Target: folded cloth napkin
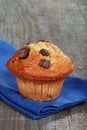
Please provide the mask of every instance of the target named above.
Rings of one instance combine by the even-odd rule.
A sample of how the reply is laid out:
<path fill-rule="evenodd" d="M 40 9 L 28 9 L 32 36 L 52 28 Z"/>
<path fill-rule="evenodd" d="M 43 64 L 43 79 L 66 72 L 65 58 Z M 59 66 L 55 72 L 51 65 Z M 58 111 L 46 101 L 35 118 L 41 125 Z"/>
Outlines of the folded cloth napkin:
<path fill-rule="evenodd" d="M 7 104 L 20 112 L 33 119 L 39 119 L 53 114 L 63 110 L 71 107 L 75 105 L 83 102 L 87 100 L 87 79 L 85 79 L 78 77 L 71 76 L 67 76 L 64 82 L 64 84 L 59 97 L 57 99 L 49 101 L 43 102 L 39 102 L 30 100 L 25 98 L 19 94 L 18 89 L 16 82 L 16 80 L 14 76 L 6 69 L 5 65 L 8 59 L 15 53 L 16 49 L 10 44 L 2 40 L 0 40 L 0 99 Z"/>

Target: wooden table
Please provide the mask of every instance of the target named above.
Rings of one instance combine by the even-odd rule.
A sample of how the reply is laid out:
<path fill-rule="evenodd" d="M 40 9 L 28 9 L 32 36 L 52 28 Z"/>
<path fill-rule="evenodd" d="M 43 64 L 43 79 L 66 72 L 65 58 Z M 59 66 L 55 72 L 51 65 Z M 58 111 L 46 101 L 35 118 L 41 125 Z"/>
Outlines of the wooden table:
<path fill-rule="evenodd" d="M 76 76 L 80 76 L 84 78 L 87 78 L 87 0 L 0 0 L 0 38 L 6 40 L 12 44 L 16 47 L 18 47 L 22 44 L 27 41 L 32 42 L 36 41 L 40 39 L 44 39 L 52 42 L 58 45 L 59 48 L 63 50 L 66 54 L 70 56 L 74 63 L 75 64 L 75 68 L 73 73 L 72 74 Z M 87 104 L 86 102 L 78 105 L 74 107 L 51 116 L 38 120 L 33 120 L 27 117 L 0 101 L 0 130 L 87 130 Z"/>

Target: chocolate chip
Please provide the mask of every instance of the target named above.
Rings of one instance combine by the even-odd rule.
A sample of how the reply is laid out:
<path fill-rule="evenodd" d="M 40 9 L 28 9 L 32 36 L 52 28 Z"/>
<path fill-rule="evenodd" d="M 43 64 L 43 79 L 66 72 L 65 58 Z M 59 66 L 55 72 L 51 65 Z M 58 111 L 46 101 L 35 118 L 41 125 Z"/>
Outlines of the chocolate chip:
<path fill-rule="evenodd" d="M 24 45 L 29 45 L 31 43 L 28 42 Z"/>
<path fill-rule="evenodd" d="M 25 47 L 27 51 L 30 51 L 30 47 L 28 46 Z"/>
<path fill-rule="evenodd" d="M 29 46 L 24 47 L 26 48 L 21 48 L 20 50 L 19 57 L 17 58 L 21 59 L 25 59 L 29 56 L 30 48 Z"/>
<path fill-rule="evenodd" d="M 39 66 L 47 69 L 50 67 L 50 61 L 45 59 L 40 59 Z"/>
<path fill-rule="evenodd" d="M 15 59 L 13 59 L 12 62 L 13 63 L 17 60 Z"/>
<path fill-rule="evenodd" d="M 49 56 L 49 54 L 50 54 L 48 50 L 44 49 L 42 49 L 38 52 L 44 56 Z"/>
<path fill-rule="evenodd" d="M 52 98 L 52 95 L 47 95 L 48 98 Z"/>

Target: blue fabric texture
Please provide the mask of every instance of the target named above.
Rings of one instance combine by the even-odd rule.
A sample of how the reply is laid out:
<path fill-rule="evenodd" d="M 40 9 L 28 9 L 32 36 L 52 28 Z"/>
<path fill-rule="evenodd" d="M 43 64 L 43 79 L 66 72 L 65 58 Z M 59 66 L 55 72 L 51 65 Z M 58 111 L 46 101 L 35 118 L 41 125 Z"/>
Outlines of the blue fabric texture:
<path fill-rule="evenodd" d="M 5 103 L 22 113 L 29 117 L 33 119 L 38 119 L 49 116 L 50 115 L 57 113 L 65 109 L 73 107 L 73 106 L 83 102 L 87 100 L 87 79 L 82 78 L 73 76 L 67 76 L 64 82 L 60 95 L 57 99 L 45 102 L 39 102 L 30 100 L 25 98 L 19 94 L 17 85 L 16 81 L 15 76 L 8 71 L 5 66 L 5 65 L 7 61 L 16 51 L 16 49 L 10 44 L 5 41 L 1 40 L 0 41 L 0 99 Z"/>

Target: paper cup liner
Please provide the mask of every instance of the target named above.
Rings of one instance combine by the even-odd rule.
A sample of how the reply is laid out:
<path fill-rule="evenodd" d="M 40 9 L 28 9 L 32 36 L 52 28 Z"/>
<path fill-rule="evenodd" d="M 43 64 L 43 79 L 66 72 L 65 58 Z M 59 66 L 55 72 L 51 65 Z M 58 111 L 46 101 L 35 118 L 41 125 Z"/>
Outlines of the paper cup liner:
<path fill-rule="evenodd" d="M 26 98 L 31 99 L 37 101 L 46 101 L 54 99 L 58 97 L 60 93 L 64 80 L 65 79 L 61 79 L 50 81 L 46 81 L 36 80 L 32 80 L 22 79 L 18 77 L 16 77 L 17 82 L 19 90 L 19 93 Z"/>

